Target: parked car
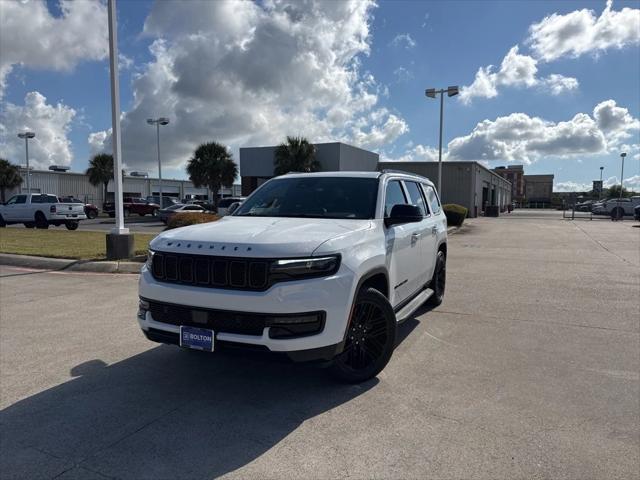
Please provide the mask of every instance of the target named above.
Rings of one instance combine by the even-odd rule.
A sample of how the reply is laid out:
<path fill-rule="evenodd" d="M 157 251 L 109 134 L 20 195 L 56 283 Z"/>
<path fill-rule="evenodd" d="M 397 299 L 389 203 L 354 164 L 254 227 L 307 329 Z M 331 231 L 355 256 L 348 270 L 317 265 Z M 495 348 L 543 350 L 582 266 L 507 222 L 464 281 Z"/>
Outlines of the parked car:
<path fill-rule="evenodd" d="M 212 223 L 194 225 L 163 232 L 151 241 L 148 259 L 140 275 L 138 322 L 145 335 L 152 341 L 212 352 L 229 345 L 285 353 L 294 360 L 328 360 L 335 375 L 347 382 L 361 382 L 378 374 L 390 360 L 395 345 L 397 324 L 409 318 L 425 301 L 436 307 L 443 301 L 446 277 L 447 222 L 433 183 L 418 175 L 390 172 L 328 172 L 283 175 L 265 182 L 232 214 Z"/>
<path fill-rule="evenodd" d="M 175 215 L 181 213 L 208 213 L 210 212 L 200 205 L 186 204 L 177 204 L 167 208 L 159 211 L 159 217 L 162 222 L 166 225 L 171 218 Z"/>
<path fill-rule="evenodd" d="M 597 201 L 595 200 L 588 200 L 583 202 L 577 203 L 575 205 L 575 210 L 577 211 L 590 212 L 592 209 L 593 205 L 597 203 Z"/>
<path fill-rule="evenodd" d="M 176 198 L 169 196 L 163 195 L 162 200 L 162 204 L 161 208 L 164 209 L 180 203 Z M 147 196 L 145 201 L 159 205 L 160 205 L 160 196 Z"/>
<path fill-rule="evenodd" d="M 57 226 L 65 225 L 68 230 L 76 230 L 79 225 L 79 221 L 87 218 L 82 204 L 74 203 L 61 203 L 55 195 L 37 193 L 39 194 L 19 194 L 12 197 L 4 204 L 0 205 L 0 228 L 10 224 L 22 223 L 28 228 L 36 227 L 42 229 L 46 229 L 51 225 Z"/>
<path fill-rule="evenodd" d="M 634 208 L 638 205 L 640 205 L 640 196 L 633 196 L 628 198 L 613 199 L 609 199 L 605 201 L 594 204 L 592 208 L 592 213 L 599 215 L 607 215 L 613 218 L 622 218 L 626 215 L 634 215 Z"/>
<path fill-rule="evenodd" d="M 123 200 L 123 213 L 125 217 L 135 214 L 142 216 L 148 215 L 157 216 L 160 209 L 159 205 L 144 199 L 145 198 L 129 197 L 125 197 Z M 115 217 L 115 202 L 105 202 L 103 208 L 103 210 L 111 217 Z"/>
<path fill-rule="evenodd" d="M 72 196 L 66 197 L 59 197 L 60 202 L 71 203 L 80 203 L 84 205 L 85 216 L 86 215 L 88 219 L 93 219 L 97 217 L 99 213 L 99 208 L 95 205 L 90 203 L 86 203 Z"/>
<path fill-rule="evenodd" d="M 229 206 L 237 202 L 242 203 L 246 197 L 226 197 L 218 200 L 217 211 L 217 215 L 223 216 L 227 214 Z"/>

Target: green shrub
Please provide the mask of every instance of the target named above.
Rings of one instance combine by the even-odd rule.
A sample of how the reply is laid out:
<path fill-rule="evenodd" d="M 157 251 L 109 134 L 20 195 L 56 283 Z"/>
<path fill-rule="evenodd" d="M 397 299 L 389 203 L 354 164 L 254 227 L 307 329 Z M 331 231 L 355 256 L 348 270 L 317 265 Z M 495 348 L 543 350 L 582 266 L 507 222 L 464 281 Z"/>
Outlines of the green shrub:
<path fill-rule="evenodd" d="M 460 205 L 456 204 L 444 204 L 443 209 L 446 216 L 448 225 L 453 226 L 461 226 L 468 213 L 468 209 Z"/>
<path fill-rule="evenodd" d="M 216 215 L 204 213 L 177 213 L 170 218 L 167 224 L 167 230 L 196 224 L 205 223 L 216 221 L 220 218 Z"/>

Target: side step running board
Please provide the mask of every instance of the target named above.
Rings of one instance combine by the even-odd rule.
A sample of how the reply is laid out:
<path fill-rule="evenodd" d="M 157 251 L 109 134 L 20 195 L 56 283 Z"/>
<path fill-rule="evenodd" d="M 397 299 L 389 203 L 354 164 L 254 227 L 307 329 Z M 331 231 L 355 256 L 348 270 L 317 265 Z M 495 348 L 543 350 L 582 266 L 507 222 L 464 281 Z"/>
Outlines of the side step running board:
<path fill-rule="evenodd" d="M 421 292 L 413 299 L 399 311 L 396 314 L 396 319 L 398 323 L 402 322 L 409 318 L 411 314 L 429 299 L 434 293 L 433 289 L 427 288 Z"/>

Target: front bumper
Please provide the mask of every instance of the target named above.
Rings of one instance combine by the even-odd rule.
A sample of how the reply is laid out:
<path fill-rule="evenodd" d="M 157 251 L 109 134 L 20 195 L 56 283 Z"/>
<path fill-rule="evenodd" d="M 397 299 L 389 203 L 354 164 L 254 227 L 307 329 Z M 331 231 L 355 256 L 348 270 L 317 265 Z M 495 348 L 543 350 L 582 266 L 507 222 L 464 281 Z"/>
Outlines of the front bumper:
<path fill-rule="evenodd" d="M 323 312 L 323 327 L 319 333 L 289 338 L 273 338 L 272 326 L 267 325 L 250 335 L 233 332 L 233 329 L 223 327 L 215 333 L 216 342 L 238 344 L 262 348 L 275 352 L 285 352 L 295 359 L 307 360 L 334 356 L 341 348 L 350 313 L 355 287 L 355 275 L 346 266 L 342 265 L 336 274 L 326 277 L 279 283 L 263 292 L 240 290 L 225 290 L 166 283 L 156 281 L 146 266 L 142 268 L 139 284 L 139 296 L 147 301 L 199 310 L 215 311 L 221 313 L 256 315 L 272 316 L 285 315 L 304 315 L 310 312 Z M 149 339 L 166 343 L 177 343 L 180 329 L 180 322 L 165 323 L 154 317 L 150 310 L 138 316 L 138 323 Z"/>

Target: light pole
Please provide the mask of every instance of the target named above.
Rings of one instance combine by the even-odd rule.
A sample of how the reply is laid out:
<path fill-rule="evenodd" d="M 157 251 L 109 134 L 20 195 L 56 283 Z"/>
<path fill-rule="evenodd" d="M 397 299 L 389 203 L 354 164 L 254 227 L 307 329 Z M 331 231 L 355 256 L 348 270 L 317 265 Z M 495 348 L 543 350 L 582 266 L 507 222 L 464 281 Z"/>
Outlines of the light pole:
<path fill-rule="evenodd" d="M 443 94 L 446 92 L 449 97 L 456 96 L 459 92 L 459 86 L 450 86 L 446 89 L 440 89 L 438 90 L 431 88 L 425 90 L 425 95 L 430 98 L 435 98 L 437 94 L 440 94 L 440 119 L 439 142 L 438 187 L 438 194 L 442 200 L 442 189 L 441 185 L 442 173 L 442 146 L 443 124 Z"/>
<path fill-rule="evenodd" d="M 621 164 L 622 162 L 621 171 L 621 187 L 619 197 L 619 199 L 622 199 L 623 191 L 623 185 L 624 165 L 624 160 L 627 154 L 624 152 L 623 152 L 620 154 L 621 158 Z"/>
<path fill-rule="evenodd" d="M 30 194 L 30 176 L 29 161 L 28 140 L 35 137 L 35 132 L 27 131 L 22 133 L 18 133 L 18 137 L 24 139 L 25 141 L 26 166 L 27 186 L 27 193 Z"/>
<path fill-rule="evenodd" d="M 599 196 L 599 200 L 601 199 L 603 187 L 602 183 L 603 171 L 604 167 L 602 165 L 600 168 L 600 185 Z"/>
<path fill-rule="evenodd" d="M 169 119 L 165 117 L 160 117 L 156 119 L 147 119 L 147 123 L 150 125 L 155 125 L 157 132 L 157 151 L 158 163 L 159 185 L 159 204 L 161 209 L 164 207 L 162 202 L 163 198 L 162 183 L 161 162 L 160 151 L 160 125 L 165 125 L 169 124 Z"/>

